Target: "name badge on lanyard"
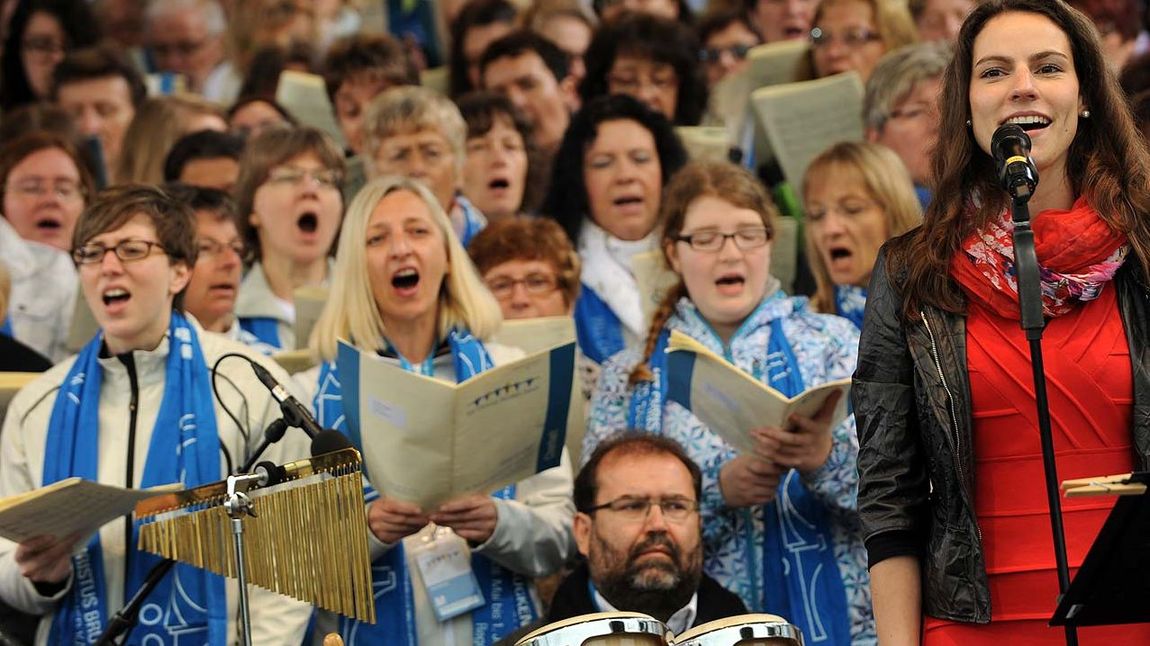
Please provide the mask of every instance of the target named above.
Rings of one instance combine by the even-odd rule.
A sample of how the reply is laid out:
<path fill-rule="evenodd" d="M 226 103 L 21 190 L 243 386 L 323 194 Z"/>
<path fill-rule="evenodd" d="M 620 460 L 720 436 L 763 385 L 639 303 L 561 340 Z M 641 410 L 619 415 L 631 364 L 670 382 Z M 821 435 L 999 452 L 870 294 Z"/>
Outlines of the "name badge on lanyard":
<path fill-rule="evenodd" d="M 484 605 L 485 601 L 472 568 L 469 551 L 464 540 L 447 529 L 437 527 L 432 538 L 414 551 L 414 557 L 438 621 L 443 622 L 475 609 Z"/>

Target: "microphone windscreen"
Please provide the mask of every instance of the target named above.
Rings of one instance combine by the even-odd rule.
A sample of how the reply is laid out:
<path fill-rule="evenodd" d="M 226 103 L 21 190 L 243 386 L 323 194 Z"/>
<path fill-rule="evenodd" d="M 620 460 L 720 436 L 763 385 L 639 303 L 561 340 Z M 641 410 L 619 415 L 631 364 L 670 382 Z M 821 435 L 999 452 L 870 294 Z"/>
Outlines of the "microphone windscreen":
<path fill-rule="evenodd" d="M 325 429 L 316 435 L 313 439 L 311 445 L 311 456 L 316 456 L 352 447 L 351 441 L 342 433 L 338 431 L 329 429 Z"/>
<path fill-rule="evenodd" d="M 996 129 L 992 136 L 991 147 L 992 154 L 997 160 L 1001 161 L 1018 152 L 1028 154 L 1031 148 L 1031 141 L 1028 134 L 1017 124 L 1009 123 L 1003 125 Z"/>

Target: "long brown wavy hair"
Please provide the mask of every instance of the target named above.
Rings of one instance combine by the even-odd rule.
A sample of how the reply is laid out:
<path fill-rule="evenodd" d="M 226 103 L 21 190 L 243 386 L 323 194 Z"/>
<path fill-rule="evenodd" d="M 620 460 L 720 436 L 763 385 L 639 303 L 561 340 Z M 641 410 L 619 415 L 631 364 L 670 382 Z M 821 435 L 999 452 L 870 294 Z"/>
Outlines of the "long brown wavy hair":
<path fill-rule="evenodd" d="M 933 200 L 926 213 L 923 226 L 890 242 L 887 247 L 887 271 L 903 293 L 903 315 L 909 320 L 917 320 L 922 305 L 931 305 L 957 314 L 965 311 L 965 300 L 949 273 L 949 263 L 964 239 L 1002 213 L 1009 205 L 1006 193 L 999 188 L 993 159 L 980 149 L 966 123 L 970 117 L 969 98 L 974 41 L 990 19 L 1007 12 L 1023 12 L 1041 15 L 1055 23 L 1068 37 L 1084 104 L 1092 117 L 1079 119 L 1077 134 L 1068 151 L 1067 176 L 1075 196 L 1083 196 L 1113 229 L 1127 236 L 1133 252 L 1141 262 L 1144 278 L 1150 279 L 1150 185 L 1147 174 L 1150 160 L 1114 75 L 1108 70 L 1094 24 L 1060 0 L 993 0 L 974 9 L 959 33 L 954 58 L 944 74 L 940 104 L 941 120 L 938 144 L 931 161 L 936 180 Z"/>

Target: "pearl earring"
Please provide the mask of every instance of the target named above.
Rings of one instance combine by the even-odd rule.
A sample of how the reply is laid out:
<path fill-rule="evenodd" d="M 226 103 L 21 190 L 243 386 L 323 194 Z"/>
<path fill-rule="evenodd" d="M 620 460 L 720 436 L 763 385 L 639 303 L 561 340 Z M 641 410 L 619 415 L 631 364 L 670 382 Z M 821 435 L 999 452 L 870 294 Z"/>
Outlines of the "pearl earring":
<path fill-rule="evenodd" d="M 1091 114 L 1089 110 L 1087 109 L 1083 110 L 1080 114 L 1081 118 L 1085 119 L 1090 118 Z"/>
<path fill-rule="evenodd" d="M 966 122 L 966 126 L 968 127 L 972 127 L 972 121 L 969 119 L 967 119 Z"/>

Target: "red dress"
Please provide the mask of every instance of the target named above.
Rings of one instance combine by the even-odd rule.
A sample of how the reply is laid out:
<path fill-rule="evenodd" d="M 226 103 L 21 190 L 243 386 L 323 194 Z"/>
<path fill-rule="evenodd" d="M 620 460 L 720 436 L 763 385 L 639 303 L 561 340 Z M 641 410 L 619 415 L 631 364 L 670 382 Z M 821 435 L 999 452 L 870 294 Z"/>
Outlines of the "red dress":
<path fill-rule="evenodd" d="M 1017 320 L 1007 319 L 971 300 L 967 320 L 967 356 L 973 411 L 975 512 L 981 532 L 989 579 L 992 623 L 984 626 L 926 618 L 923 644 L 1017 646 L 1065 644 L 1064 630 L 1045 626 L 1053 612 L 1058 592 L 1028 344 Z M 1132 428 L 1133 383 L 1129 350 L 1113 287 L 1107 286 L 1100 297 L 1048 322 L 1044 333 L 1043 350 L 1059 480 L 1130 472 L 1134 467 Z M 1112 496 L 1061 500 L 1071 576 L 1084 558 L 1115 501 Z M 1079 629 L 1080 645 L 1150 644 L 1150 624 Z"/>

